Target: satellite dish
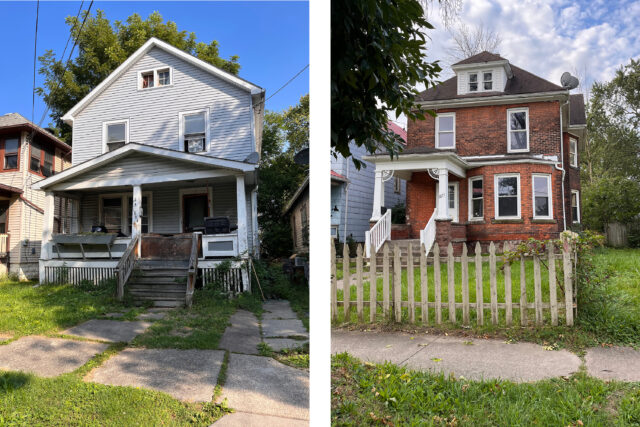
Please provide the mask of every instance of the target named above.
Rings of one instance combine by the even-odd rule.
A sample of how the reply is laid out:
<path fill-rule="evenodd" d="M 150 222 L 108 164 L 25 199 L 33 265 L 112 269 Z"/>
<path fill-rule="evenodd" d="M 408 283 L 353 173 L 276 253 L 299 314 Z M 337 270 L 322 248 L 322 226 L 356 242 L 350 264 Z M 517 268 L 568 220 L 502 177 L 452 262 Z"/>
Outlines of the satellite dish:
<path fill-rule="evenodd" d="M 579 80 L 568 72 L 564 72 L 561 77 L 561 83 L 562 87 L 569 90 L 574 89 L 579 85 Z"/>
<path fill-rule="evenodd" d="M 245 158 L 244 162 L 246 162 L 252 164 L 257 164 L 259 160 L 259 153 L 257 152 L 252 152 L 250 155 Z"/>

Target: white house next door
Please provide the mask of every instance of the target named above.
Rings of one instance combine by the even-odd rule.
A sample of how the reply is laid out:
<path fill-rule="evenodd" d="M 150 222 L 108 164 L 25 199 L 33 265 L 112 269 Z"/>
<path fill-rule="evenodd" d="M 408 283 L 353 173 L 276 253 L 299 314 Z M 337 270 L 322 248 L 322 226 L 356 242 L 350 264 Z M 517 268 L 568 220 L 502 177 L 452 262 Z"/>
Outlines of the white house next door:
<path fill-rule="evenodd" d="M 459 222 L 459 182 L 448 183 L 448 190 L 447 194 L 448 196 L 447 200 L 448 206 L 448 217 L 452 218 L 453 222 Z M 438 189 L 438 185 L 436 182 L 436 194 L 439 194 Z"/>

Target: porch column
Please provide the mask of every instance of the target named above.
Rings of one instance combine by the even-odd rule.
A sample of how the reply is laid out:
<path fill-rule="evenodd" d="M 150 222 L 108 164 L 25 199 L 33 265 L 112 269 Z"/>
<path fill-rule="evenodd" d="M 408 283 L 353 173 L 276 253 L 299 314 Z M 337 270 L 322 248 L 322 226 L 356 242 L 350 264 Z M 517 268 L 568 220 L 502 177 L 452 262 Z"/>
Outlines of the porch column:
<path fill-rule="evenodd" d="M 252 217 L 252 225 L 253 249 L 253 253 L 254 257 L 259 258 L 260 254 L 260 250 L 258 230 L 258 218 L 257 207 L 258 203 L 257 196 L 257 186 L 252 190 L 251 195 Z"/>
<path fill-rule="evenodd" d="M 47 260 L 52 259 L 53 255 L 52 246 L 52 236 L 54 228 L 54 215 L 55 205 L 54 207 L 55 200 L 54 193 L 48 190 L 45 194 L 43 210 L 44 210 L 42 232 L 41 249 L 40 260 Z M 40 261 L 39 266 L 39 279 L 40 283 L 44 283 L 46 279 L 44 264 Z"/>
<path fill-rule="evenodd" d="M 141 234 L 142 212 L 142 194 L 140 185 L 133 185 L 132 208 L 132 223 L 131 238 L 133 239 Z"/>
<path fill-rule="evenodd" d="M 244 175 L 237 175 L 236 179 L 237 201 L 237 218 L 238 250 L 239 254 L 243 257 L 247 256 L 248 245 L 247 226 L 246 195 L 245 192 L 245 182 Z"/>
<path fill-rule="evenodd" d="M 374 188 L 373 201 L 373 208 L 372 215 L 369 222 L 377 222 L 382 215 L 381 209 L 384 202 L 384 192 L 383 171 L 379 170 L 376 170 L 375 173 Z"/>
<path fill-rule="evenodd" d="M 443 168 L 438 170 L 438 193 L 436 201 L 436 205 L 437 213 L 436 219 L 449 219 L 448 208 L 448 169 Z"/>

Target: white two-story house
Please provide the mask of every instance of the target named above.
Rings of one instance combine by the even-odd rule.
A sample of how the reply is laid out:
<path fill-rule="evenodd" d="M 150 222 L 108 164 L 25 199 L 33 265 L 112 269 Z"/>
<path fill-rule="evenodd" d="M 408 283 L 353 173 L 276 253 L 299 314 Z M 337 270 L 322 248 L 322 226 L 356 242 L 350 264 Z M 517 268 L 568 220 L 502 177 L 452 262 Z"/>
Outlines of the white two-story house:
<path fill-rule="evenodd" d="M 34 188 L 45 191 L 43 234 L 40 263 L 40 282 L 101 280 L 107 277 L 118 277 L 123 287 L 134 265 L 153 276 L 153 269 L 161 276 L 171 267 L 177 276 L 196 267 L 205 282 L 213 280 L 210 273 L 221 260 L 247 257 L 258 252 L 257 195 L 257 169 L 261 144 L 265 93 L 264 89 L 188 54 L 160 40 L 152 38 L 133 54 L 99 85 L 64 115 L 63 120 L 73 127 L 72 167 L 35 184 Z M 54 235 L 53 216 L 55 196 L 71 200 L 77 208 L 72 211 L 72 235 Z M 237 276 L 243 282 L 237 290 L 246 290 L 250 287 L 246 271 L 240 269 Z M 234 276 L 226 271 L 225 277 Z"/>

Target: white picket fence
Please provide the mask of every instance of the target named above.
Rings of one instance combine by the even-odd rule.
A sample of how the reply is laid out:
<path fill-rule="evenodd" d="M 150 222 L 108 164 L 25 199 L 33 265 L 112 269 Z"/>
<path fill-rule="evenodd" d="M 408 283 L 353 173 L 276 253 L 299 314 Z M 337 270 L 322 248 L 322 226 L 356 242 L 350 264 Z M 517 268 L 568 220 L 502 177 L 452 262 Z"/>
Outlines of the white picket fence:
<path fill-rule="evenodd" d="M 410 245 L 405 257 L 401 257 L 400 250 L 396 245 L 392 255 L 388 244 L 384 245 L 382 253 L 382 274 L 378 272 L 378 257 L 364 258 L 362 247 L 358 246 L 356 258 L 350 258 L 348 248 L 345 244 L 342 259 L 336 258 L 336 247 L 332 244 L 331 285 L 331 300 L 332 318 L 335 322 L 341 317 L 344 322 L 351 322 L 354 306 L 358 321 L 364 322 L 364 307 L 376 307 L 369 311 L 369 323 L 392 319 L 400 323 L 405 308 L 406 320 L 412 323 L 420 321 L 424 324 L 430 324 L 429 310 L 435 310 L 435 324 L 442 324 L 443 309 L 447 312 L 449 322 L 456 324 L 459 319 L 456 311 L 461 309 L 461 323 L 465 326 L 470 324 L 471 312 L 475 312 L 476 325 L 483 325 L 485 311 L 489 311 L 492 324 L 499 324 L 499 312 L 503 312 L 507 327 L 512 325 L 515 311 L 520 311 L 520 325 L 527 326 L 531 312 L 536 325 L 543 325 L 546 312 L 550 312 L 549 321 L 555 327 L 559 322 L 559 315 L 563 315 L 565 325 L 572 326 L 574 322 L 575 297 L 573 274 L 575 253 L 569 242 L 564 241 L 561 253 L 555 253 L 552 244 L 545 255 L 522 255 L 519 260 L 520 270 L 519 283 L 512 283 L 512 266 L 507 257 L 496 255 L 496 245 L 491 241 L 488 255 L 482 255 L 480 245 L 476 244 L 474 256 L 470 256 L 465 245 L 461 257 L 455 257 L 452 245 L 448 245 L 446 258 L 442 260 L 437 242 L 433 247 L 433 251 L 427 256 L 423 245 L 417 264 Z M 351 292 L 342 291 L 342 300 L 338 300 L 338 285 L 336 265 L 342 261 L 343 289 L 356 288 L 356 300 L 351 302 Z M 533 261 L 533 301 L 527 300 L 527 274 L 531 274 L 525 267 L 527 259 Z M 475 301 L 469 301 L 469 263 L 475 265 Z M 483 270 L 489 267 L 489 302 L 484 301 L 484 287 Z M 498 275 L 503 275 L 502 279 L 504 299 L 498 302 Z M 416 298 L 415 269 L 419 269 L 420 298 Z M 547 279 L 548 301 L 543 302 L 542 282 Z M 442 283 L 441 268 L 447 268 L 447 284 Z M 355 261 L 355 282 L 352 282 L 350 264 Z M 442 301 L 442 286 L 447 286 L 447 302 Z M 365 282 L 377 284 L 369 287 L 369 295 L 364 296 Z M 381 277 L 382 283 L 382 298 L 379 300 L 378 281 Z M 546 263 L 548 274 L 541 274 L 541 263 Z M 557 274 L 556 261 L 560 262 L 562 269 L 561 277 Z M 455 275 L 456 263 L 460 263 L 460 278 Z M 519 300 L 513 301 L 514 292 L 519 292 Z M 429 300 L 429 294 L 433 290 L 434 300 Z M 557 279 L 563 279 L 559 286 L 564 289 L 558 289 Z M 403 287 L 406 288 L 406 300 L 403 299 Z M 456 300 L 456 293 L 461 294 L 461 300 Z M 406 278 L 406 286 L 402 282 L 403 274 Z M 339 305 L 343 316 L 339 315 Z M 503 263 L 500 269 L 498 263 Z"/>

